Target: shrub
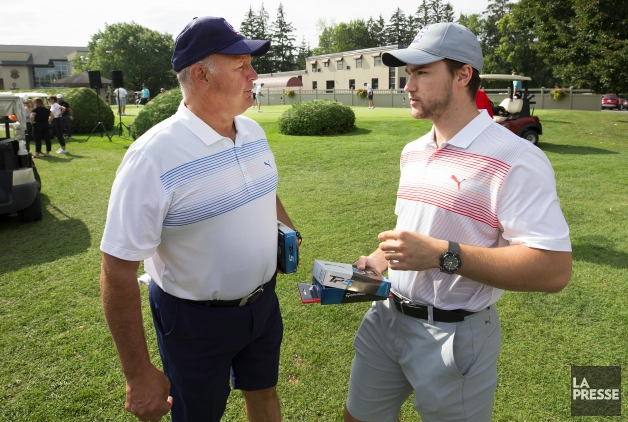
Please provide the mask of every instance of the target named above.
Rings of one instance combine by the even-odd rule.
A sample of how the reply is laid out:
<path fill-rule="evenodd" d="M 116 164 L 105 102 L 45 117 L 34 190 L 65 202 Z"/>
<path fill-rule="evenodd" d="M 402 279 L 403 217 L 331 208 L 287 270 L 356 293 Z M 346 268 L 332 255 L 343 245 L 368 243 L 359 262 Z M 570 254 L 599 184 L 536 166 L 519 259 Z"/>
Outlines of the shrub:
<path fill-rule="evenodd" d="M 361 99 L 366 99 L 367 97 L 367 90 L 365 89 L 359 89 L 356 91 L 356 95 Z"/>
<path fill-rule="evenodd" d="M 112 110 L 96 92 L 88 88 L 77 88 L 62 92 L 64 99 L 70 106 L 72 110 L 74 118 L 70 122 L 72 133 L 89 133 L 95 128 L 99 121 L 102 122 L 106 130 L 111 130 L 115 122 L 115 117 Z M 100 118 L 98 112 L 98 108 L 100 108 Z"/>
<path fill-rule="evenodd" d="M 334 100 L 314 100 L 310 101 L 296 103 L 279 117 L 278 122 L 278 131 L 283 134 L 292 135 L 308 136 L 341 134 L 355 130 L 355 114 L 351 108 Z"/>
<path fill-rule="evenodd" d="M 175 114 L 182 99 L 182 93 L 180 88 L 175 88 L 154 98 L 144 106 L 132 124 L 131 134 L 134 139 L 138 138 L 155 125 L 160 122 Z"/>

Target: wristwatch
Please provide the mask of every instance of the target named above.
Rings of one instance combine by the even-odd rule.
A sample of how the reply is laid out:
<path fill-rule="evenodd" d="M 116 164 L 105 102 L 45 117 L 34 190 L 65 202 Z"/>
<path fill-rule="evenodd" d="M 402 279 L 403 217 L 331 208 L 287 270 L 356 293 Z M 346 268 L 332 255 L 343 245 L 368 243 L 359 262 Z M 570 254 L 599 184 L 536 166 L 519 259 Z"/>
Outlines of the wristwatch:
<path fill-rule="evenodd" d="M 441 272 L 449 274 L 453 274 L 461 267 L 460 250 L 459 244 L 455 242 L 449 241 L 448 250 L 439 257 Z"/>

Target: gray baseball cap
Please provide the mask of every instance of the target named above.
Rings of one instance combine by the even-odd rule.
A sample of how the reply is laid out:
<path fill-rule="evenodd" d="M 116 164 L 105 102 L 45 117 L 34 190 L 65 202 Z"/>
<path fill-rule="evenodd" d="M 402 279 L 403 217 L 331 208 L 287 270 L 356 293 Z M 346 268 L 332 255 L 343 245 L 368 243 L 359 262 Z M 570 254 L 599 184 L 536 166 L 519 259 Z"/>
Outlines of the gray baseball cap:
<path fill-rule="evenodd" d="M 382 53 L 382 60 L 385 65 L 391 67 L 399 67 L 407 64 L 416 65 L 426 65 L 444 59 L 450 59 L 464 63 L 481 72 L 483 67 L 483 57 L 481 47 L 476 36 L 468 29 L 460 24 L 452 23 L 438 23 L 428 25 L 421 29 L 410 45 L 405 49 L 391 51 Z"/>

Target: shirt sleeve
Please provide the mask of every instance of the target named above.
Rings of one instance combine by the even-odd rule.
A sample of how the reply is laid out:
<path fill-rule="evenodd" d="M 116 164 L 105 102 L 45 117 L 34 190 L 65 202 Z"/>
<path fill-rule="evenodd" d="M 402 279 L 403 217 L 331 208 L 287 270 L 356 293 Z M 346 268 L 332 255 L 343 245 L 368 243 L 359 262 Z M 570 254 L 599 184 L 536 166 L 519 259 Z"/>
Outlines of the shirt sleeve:
<path fill-rule="evenodd" d="M 125 156 L 117 172 L 111 193 L 107 214 L 107 219 L 101 245 L 102 251 L 118 258 L 130 261 L 138 261 L 151 257 L 160 243 L 162 227 L 168 208 L 168 199 L 155 166 L 138 150 L 129 150 Z"/>
<path fill-rule="evenodd" d="M 509 171 L 500 190 L 497 212 L 499 223 L 503 231 L 502 237 L 512 245 L 519 244 L 538 249 L 570 252 L 571 248 L 569 229 L 562 213 L 556 190 L 556 184 L 554 172 L 548 159 L 540 149 L 535 147 L 523 153 Z"/>

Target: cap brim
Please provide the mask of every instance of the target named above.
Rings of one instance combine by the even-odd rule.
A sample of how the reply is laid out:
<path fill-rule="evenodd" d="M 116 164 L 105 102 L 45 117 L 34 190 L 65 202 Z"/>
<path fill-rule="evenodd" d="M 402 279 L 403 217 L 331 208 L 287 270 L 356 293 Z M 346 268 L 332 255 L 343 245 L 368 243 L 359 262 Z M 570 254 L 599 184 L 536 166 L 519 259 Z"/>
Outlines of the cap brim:
<path fill-rule="evenodd" d="M 215 52 L 219 54 L 236 55 L 243 55 L 260 56 L 265 54 L 269 51 L 270 45 L 270 41 L 266 40 L 257 40 L 241 39 L 230 45 L 222 49 Z"/>
<path fill-rule="evenodd" d="M 400 67 L 408 64 L 413 65 L 423 65 L 432 63 L 444 59 L 444 57 L 437 56 L 418 49 L 408 48 L 406 49 L 396 50 L 388 52 L 382 53 L 382 62 L 389 67 Z"/>

